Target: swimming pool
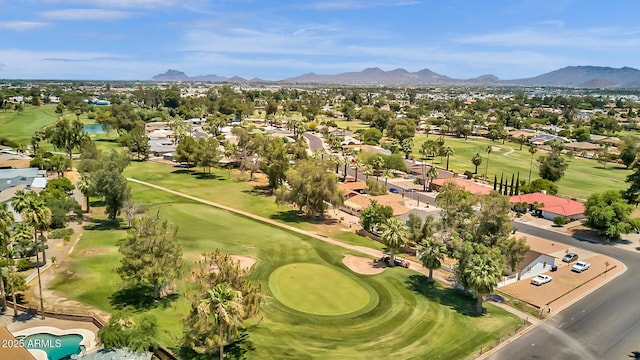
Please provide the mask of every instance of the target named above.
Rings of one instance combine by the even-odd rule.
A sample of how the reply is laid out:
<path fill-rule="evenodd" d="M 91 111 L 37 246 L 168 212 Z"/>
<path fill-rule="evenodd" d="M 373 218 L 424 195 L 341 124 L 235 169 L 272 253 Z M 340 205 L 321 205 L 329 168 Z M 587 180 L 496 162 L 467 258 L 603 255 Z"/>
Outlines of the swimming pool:
<path fill-rule="evenodd" d="M 85 329 L 76 328 L 63 330 L 55 327 L 47 326 L 39 326 L 13 332 L 14 337 L 22 343 L 25 348 L 29 350 L 36 359 L 41 360 L 64 360 L 76 357 L 72 355 L 94 351 L 97 345 L 95 332 Z"/>
<path fill-rule="evenodd" d="M 84 338 L 78 334 L 68 334 L 59 336 L 46 333 L 39 333 L 16 339 L 20 340 L 24 347 L 30 350 L 42 350 L 47 354 L 48 360 L 58 360 L 69 359 L 70 356 L 82 352 L 83 348 L 79 345 Z"/>

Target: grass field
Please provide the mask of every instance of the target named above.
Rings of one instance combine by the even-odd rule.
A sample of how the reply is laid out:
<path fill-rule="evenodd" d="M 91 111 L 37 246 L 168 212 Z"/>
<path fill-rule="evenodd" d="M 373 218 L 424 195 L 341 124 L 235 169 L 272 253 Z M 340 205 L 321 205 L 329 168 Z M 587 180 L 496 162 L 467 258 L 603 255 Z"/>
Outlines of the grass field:
<path fill-rule="evenodd" d="M 520 173 L 520 180 L 528 180 L 531 156 L 526 145 L 519 151 L 519 145 L 514 143 L 493 142 L 487 139 L 481 139 L 471 138 L 467 140 L 450 137 L 446 137 L 446 146 L 451 146 L 456 153 L 450 157 L 449 169 L 461 173 L 467 170 L 474 172 L 474 167 L 470 160 L 475 153 L 479 153 L 484 160 L 478 170 L 478 176 L 484 175 L 487 162 L 487 154 L 486 149 L 489 145 L 494 146 L 489 158 L 488 179 L 492 182 L 495 174 L 499 180 L 502 173 L 510 179 L 512 174 Z M 569 158 L 569 166 L 564 177 L 557 183 L 559 188 L 559 195 L 567 196 L 585 200 L 591 193 L 607 190 L 622 190 L 628 187 L 624 181 L 631 172 L 620 165 L 609 163 L 606 169 L 597 161 L 581 158 Z M 416 159 L 420 158 L 419 150 L 423 142 L 428 139 L 423 134 L 418 134 L 414 142 L 414 155 Z M 531 180 L 539 178 L 536 162 L 539 156 L 547 154 L 539 150 L 534 156 Z M 436 166 L 444 168 L 446 164 L 446 158 L 435 157 L 434 161 Z M 435 135 L 430 135 L 429 138 L 436 139 Z"/>
<path fill-rule="evenodd" d="M 269 280 L 269 288 L 277 300 L 289 307 L 307 313 L 317 315 L 342 315 L 352 313 L 370 304 L 374 307 L 378 301 L 373 301 L 369 291 L 362 286 L 355 280 L 330 267 L 316 264 L 302 263 L 292 263 L 275 269 L 271 274 Z M 374 300 L 378 298 L 373 295 Z"/>
<path fill-rule="evenodd" d="M 45 105 L 40 107 L 29 106 L 25 106 L 25 109 L 19 113 L 15 111 L 0 112 L 0 136 L 8 138 L 24 145 L 28 144 L 33 134 L 38 130 L 57 121 L 58 117 L 55 113 L 55 105 Z"/>
<path fill-rule="evenodd" d="M 375 357 L 428 358 L 459 359 L 468 357 L 482 346 L 487 346 L 514 329 L 520 321 L 508 313 L 487 304 L 488 314 L 478 316 L 472 311 L 475 300 L 461 296 L 459 291 L 427 282 L 425 277 L 402 268 L 391 268 L 379 275 L 367 276 L 353 273 L 342 264 L 341 259 L 348 251 L 319 241 L 294 234 L 195 202 L 152 189 L 132 184 L 134 199 L 146 203 L 148 212 L 166 217 L 179 227 L 179 237 L 184 247 L 184 257 L 193 261 L 202 252 L 220 248 L 231 254 L 255 256 L 258 260 L 251 274 L 252 281 L 260 285 L 265 297 L 262 307 L 262 318 L 251 326 L 249 339 L 242 346 L 251 349 L 245 356 L 252 359 L 346 358 L 359 359 Z M 121 290 L 119 277 L 113 272 L 120 259 L 116 246 L 126 233 L 121 229 L 114 229 L 115 224 L 98 217 L 89 227 L 68 262 L 59 265 L 61 276 L 52 287 L 65 296 L 107 311 L 132 305 L 135 314 L 150 313 L 157 317 L 161 329 L 160 342 L 174 348 L 181 333 L 180 319 L 187 313 L 187 304 L 182 296 L 171 297 L 154 304 L 138 292 Z M 358 310 L 333 316 L 308 314 L 285 305 L 278 300 L 282 295 L 274 296 L 270 282 L 271 275 L 278 269 L 293 264 L 312 264 L 326 269 L 340 279 L 356 283 L 366 291 L 371 300 L 362 308 L 363 298 L 350 308 Z M 311 297 L 303 301 L 309 306 L 318 303 L 316 311 L 324 306 L 322 298 Z M 179 293 L 184 290 L 185 284 L 180 282 L 177 287 Z M 330 292 L 333 285 L 323 285 Z"/>

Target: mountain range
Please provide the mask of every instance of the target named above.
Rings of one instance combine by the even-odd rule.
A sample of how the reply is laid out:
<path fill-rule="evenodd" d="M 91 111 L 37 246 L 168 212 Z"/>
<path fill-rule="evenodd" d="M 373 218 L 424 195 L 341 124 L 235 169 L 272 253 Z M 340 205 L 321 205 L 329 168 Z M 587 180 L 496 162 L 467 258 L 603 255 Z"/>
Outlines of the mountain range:
<path fill-rule="evenodd" d="M 151 81 L 173 82 L 179 81 L 188 82 L 268 83 L 297 84 L 314 85 L 312 84 L 361 85 L 410 86 L 480 86 L 484 85 L 503 86 L 543 86 L 589 88 L 640 88 L 640 70 L 628 67 L 617 68 L 594 66 L 570 66 L 529 78 L 506 80 L 502 80 L 491 74 L 468 79 L 457 79 L 436 73 L 428 69 L 423 69 L 416 72 L 410 72 L 402 68 L 386 71 L 379 68 L 368 68 L 358 72 L 348 72 L 331 75 L 309 73 L 298 76 L 277 81 L 269 81 L 257 78 L 247 80 L 238 76 L 229 78 L 216 75 L 206 75 L 190 77 L 183 72 L 169 69 L 166 73 L 154 76 Z"/>

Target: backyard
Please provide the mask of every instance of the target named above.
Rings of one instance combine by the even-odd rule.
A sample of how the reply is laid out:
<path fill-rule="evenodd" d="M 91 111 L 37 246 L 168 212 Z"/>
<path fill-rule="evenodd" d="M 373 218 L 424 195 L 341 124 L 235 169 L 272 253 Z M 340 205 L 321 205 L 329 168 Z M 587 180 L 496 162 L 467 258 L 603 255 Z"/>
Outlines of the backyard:
<path fill-rule="evenodd" d="M 134 199 L 145 204 L 147 212 L 165 217 L 178 226 L 185 257 L 190 265 L 203 252 L 220 248 L 229 254 L 253 256 L 258 259 L 251 275 L 252 280 L 259 284 L 265 296 L 262 307 L 262 317 L 250 325 L 250 337 L 234 350 L 241 352 L 250 348 L 247 358 L 359 358 L 400 356 L 404 358 L 466 358 L 514 330 L 521 320 L 487 303 L 487 314 L 479 316 L 473 312 L 474 300 L 460 295 L 459 291 L 436 284 L 429 284 L 425 277 L 402 268 L 387 269 L 381 274 L 370 276 L 353 273 L 341 263 L 342 256 L 350 251 L 151 188 L 132 183 Z M 118 241 L 125 236 L 124 225 L 105 220 L 100 208 L 96 208 L 82 238 L 68 262 L 60 264 L 62 276 L 52 287 L 61 294 L 108 312 L 129 305 L 136 317 L 144 313 L 155 314 L 162 330 L 159 341 L 174 349 L 181 334 L 181 320 L 188 310 L 183 296 L 170 296 L 156 303 L 141 295 L 140 291 L 122 290 L 120 280 L 113 270 L 119 264 Z M 297 266 L 301 267 L 295 275 L 303 281 L 307 278 L 306 290 L 317 294 L 332 293 L 339 301 L 328 302 L 324 296 L 307 296 L 298 298 L 288 289 L 286 273 Z M 319 269 L 337 282 L 328 286 L 325 281 L 312 282 L 307 280 Z M 169 175 L 180 179 L 183 191 L 198 183 L 190 174 Z M 178 293 L 183 291 L 186 285 L 182 281 L 177 284 Z M 351 298 L 350 289 L 356 283 L 357 295 Z M 133 168 L 128 172 L 140 173 L 140 169 Z M 242 199 L 246 207 L 252 203 Z"/>

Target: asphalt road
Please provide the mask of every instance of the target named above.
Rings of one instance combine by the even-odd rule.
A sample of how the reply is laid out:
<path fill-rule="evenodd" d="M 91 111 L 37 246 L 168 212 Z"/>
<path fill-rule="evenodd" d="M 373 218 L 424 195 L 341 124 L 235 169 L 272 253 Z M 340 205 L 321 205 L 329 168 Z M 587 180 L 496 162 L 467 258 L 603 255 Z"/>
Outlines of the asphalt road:
<path fill-rule="evenodd" d="M 638 286 L 638 272 L 640 268 L 640 254 L 606 245 L 587 242 L 569 236 L 523 224 L 513 224 L 521 232 L 601 253 L 620 260 L 627 266 L 628 271 L 558 314 L 548 319 L 541 324 L 488 358 L 494 359 L 630 359 L 631 351 L 640 351 L 640 286 Z"/>
<path fill-rule="evenodd" d="M 306 138 L 308 142 L 309 148 L 312 152 L 323 149 L 323 142 L 321 138 L 311 133 L 307 132 L 303 133 L 302 136 Z"/>

